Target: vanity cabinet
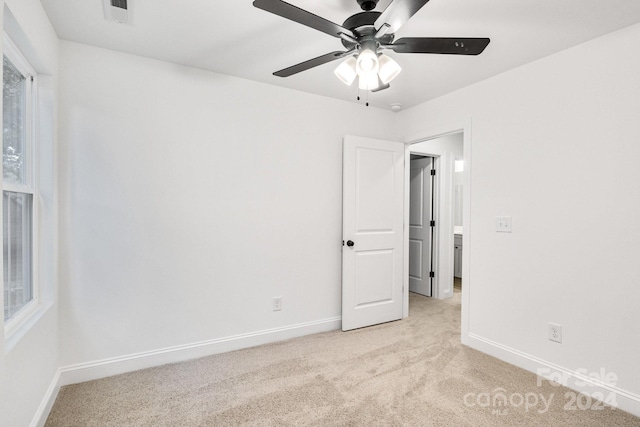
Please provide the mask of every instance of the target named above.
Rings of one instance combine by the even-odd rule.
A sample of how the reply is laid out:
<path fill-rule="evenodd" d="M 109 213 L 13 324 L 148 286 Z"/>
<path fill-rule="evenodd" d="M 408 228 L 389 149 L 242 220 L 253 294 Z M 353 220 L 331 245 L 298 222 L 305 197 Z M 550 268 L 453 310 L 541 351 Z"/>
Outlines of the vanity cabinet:
<path fill-rule="evenodd" d="M 460 278 L 462 277 L 462 257 L 463 239 L 461 234 L 454 234 L 454 276 Z"/>

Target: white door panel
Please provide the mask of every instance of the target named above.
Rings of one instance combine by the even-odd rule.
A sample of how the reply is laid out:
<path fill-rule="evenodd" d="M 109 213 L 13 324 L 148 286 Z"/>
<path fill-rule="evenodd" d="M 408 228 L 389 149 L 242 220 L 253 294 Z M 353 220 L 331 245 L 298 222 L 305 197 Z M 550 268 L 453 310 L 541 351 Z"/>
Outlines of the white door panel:
<path fill-rule="evenodd" d="M 343 331 L 399 319 L 402 317 L 403 220 L 404 174 L 404 147 L 402 143 L 347 136 L 344 141 L 343 200 L 343 286 L 342 317 Z"/>
<path fill-rule="evenodd" d="M 431 179 L 432 158 L 427 157 L 419 159 L 411 160 L 410 173 L 409 246 L 409 291 L 431 297 L 431 279 L 429 275 L 431 268 L 431 230 L 430 223 L 432 206 Z"/>
<path fill-rule="evenodd" d="M 393 175 L 395 160 L 395 152 L 359 147 L 356 150 L 356 205 L 356 232 L 392 232 L 394 224 L 394 206 L 388 201 L 393 200 L 394 185 Z"/>
<path fill-rule="evenodd" d="M 421 279 L 423 272 L 423 257 L 422 248 L 423 242 L 422 240 L 410 239 L 409 242 L 409 276 Z"/>
<path fill-rule="evenodd" d="M 356 279 L 355 300 L 355 307 L 359 309 L 369 305 L 385 303 L 389 302 L 393 300 L 393 262 L 394 254 L 392 250 L 381 250 L 377 251 L 357 251 L 355 255 L 356 268 L 355 281 Z"/>
<path fill-rule="evenodd" d="M 424 205 L 423 201 L 424 197 L 423 191 L 424 181 L 423 173 L 424 171 L 422 167 L 415 165 L 416 160 L 411 160 L 410 177 L 410 205 L 409 220 L 410 226 L 417 227 L 423 226 L 424 216 L 423 217 Z"/>

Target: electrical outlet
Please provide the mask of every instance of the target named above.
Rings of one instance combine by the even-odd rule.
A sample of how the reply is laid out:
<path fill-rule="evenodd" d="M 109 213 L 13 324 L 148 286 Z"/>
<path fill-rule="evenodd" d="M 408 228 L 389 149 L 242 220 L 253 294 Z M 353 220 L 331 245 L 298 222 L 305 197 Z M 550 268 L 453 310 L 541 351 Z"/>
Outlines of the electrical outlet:
<path fill-rule="evenodd" d="M 550 323 L 549 324 L 549 328 L 548 332 L 549 336 L 549 340 L 555 342 L 562 343 L 562 326 L 558 324 Z"/>
<path fill-rule="evenodd" d="M 278 296 L 280 297 L 274 297 L 272 303 L 272 310 L 275 311 L 281 311 L 282 309 L 282 297 Z"/>

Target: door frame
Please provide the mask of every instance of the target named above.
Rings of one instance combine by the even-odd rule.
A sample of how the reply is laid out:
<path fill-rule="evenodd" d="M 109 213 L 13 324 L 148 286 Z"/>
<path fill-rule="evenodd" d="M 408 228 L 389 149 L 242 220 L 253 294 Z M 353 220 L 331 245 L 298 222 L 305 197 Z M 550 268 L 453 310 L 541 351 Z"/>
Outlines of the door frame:
<path fill-rule="evenodd" d="M 461 340 L 463 344 L 468 344 L 469 340 L 470 302 L 470 293 L 472 289 L 470 262 L 472 228 L 470 218 L 472 195 L 471 171 L 472 161 L 471 151 L 472 147 L 472 118 L 468 118 L 454 123 L 437 123 L 403 139 L 405 146 L 405 211 L 404 244 L 405 255 L 403 269 L 403 286 L 404 290 L 403 317 L 407 317 L 409 313 L 409 251 L 409 201 L 410 179 L 409 169 L 410 165 L 410 148 L 412 144 L 435 139 L 448 135 L 463 132 L 463 158 L 464 162 L 463 183 L 463 214 L 464 236 L 462 259 L 462 280 L 463 284 L 461 299 Z M 445 225 L 451 230 L 444 230 L 443 227 L 438 227 L 438 237 L 434 242 L 435 246 L 434 257 L 437 261 L 438 268 L 449 265 L 453 275 L 454 240 L 453 235 L 453 218 Z M 447 232 L 451 235 L 450 244 L 444 245 L 440 243 L 439 234 Z M 435 281 L 433 293 L 439 299 L 441 294 L 441 287 L 439 281 Z M 441 164 L 442 156 L 438 155 L 433 155 L 440 169 L 443 169 Z M 443 180 L 441 175 L 437 191 L 442 187 Z M 451 174 L 453 174 L 453 163 L 454 159 L 450 159 L 451 163 Z M 453 208 L 449 214 L 453 217 Z M 440 204 L 441 197 L 437 197 Z"/>

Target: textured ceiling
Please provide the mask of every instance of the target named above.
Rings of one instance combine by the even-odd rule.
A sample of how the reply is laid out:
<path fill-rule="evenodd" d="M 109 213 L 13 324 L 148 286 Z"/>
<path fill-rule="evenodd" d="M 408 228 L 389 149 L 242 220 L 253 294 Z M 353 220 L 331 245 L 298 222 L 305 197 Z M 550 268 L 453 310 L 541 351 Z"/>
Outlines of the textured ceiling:
<path fill-rule="evenodd" d="M 329 63 L 287 78 L 273 77 L 273 72 L 326 53 L 343 49 L 340 40 L 253 7 L 251 0 L 128 0 L 133 19 L 130 25 L 109 22 L 104 19 L 102 0 L 41 0 L 60 38 L 95 46 L 167 61 L 340 99 L 356 102 L 357 84 L 347 87 L 333 75 L 333 70 L 341 61 Z M 406 108 L 456 90 L 510 69 L 640 21 L 640 0 L 431 0 L 405 25 L 396 33 L 396 37 L 490 37 L 491 43 L 480 56 L 429 55 L 388 53 L 404 67 L 402 73 L 393 81 L 390 89 L 368 95 L 371 105 L 387 108 L 393 103 L 400 103 Z M 295 5 L 339 24 L 351 15 L 361 11 L 355 0 L 289 0 Z M 382 11 L 391 0 L 380 0 L 376 10 Z"/>

